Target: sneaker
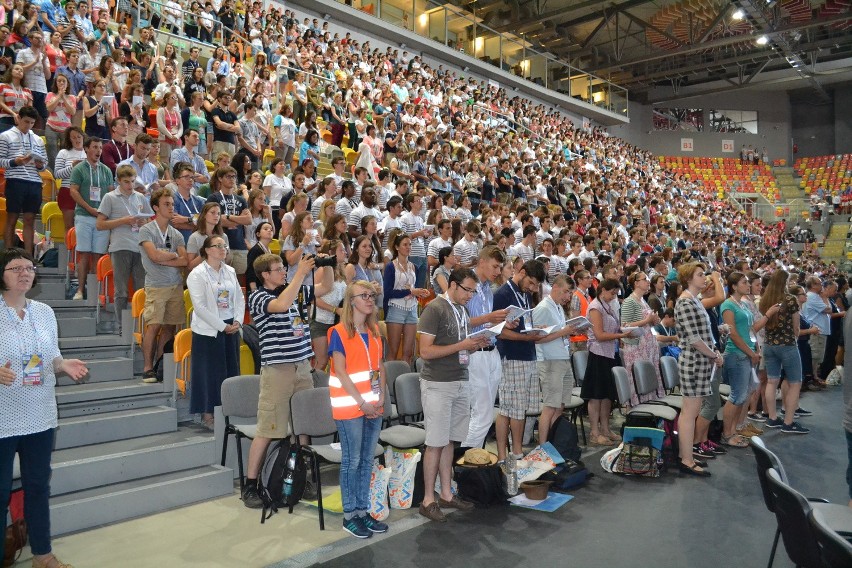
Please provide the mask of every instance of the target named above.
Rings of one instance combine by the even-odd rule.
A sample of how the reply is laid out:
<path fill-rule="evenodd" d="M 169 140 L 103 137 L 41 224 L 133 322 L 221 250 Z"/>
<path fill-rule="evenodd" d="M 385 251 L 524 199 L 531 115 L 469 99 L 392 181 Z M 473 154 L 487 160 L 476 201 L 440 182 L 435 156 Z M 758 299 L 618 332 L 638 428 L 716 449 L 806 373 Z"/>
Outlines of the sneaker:
<path fill-rule="evenodd" d="M 798 422 L 794 422 L 789 425 L 784 424 L 781 428 L 781 433 L 798 434 L 806 434 L 810 432 L 809 428 L 802 427 Z"/>
<path fill-rule="evenodd" d="M 769 428 L 779 428 L 783 426 L 784 424 L 783 420 L 779 418 L 774 419 L 767 418 L 766 422 L 766 427 Z"/>
<path fill-rule="evenodd" d="M 78 300 L 82 300 L 84 299 L 84 295 L 83 292 L 78 290 L 74 295 L 73 298 L 73 300 L 77 301 Z"/>
<path fill-rule="evenodd" d="M 801 407 L 800 407 L 794 412 L 794 417 L 798 418 L 801 417 L 808 417 L 813 415 L 813 413 Z"/>
<path fill-rule="evenodd" d="M 756 412 L 756 413 L 748 415 L 748 418 L 753 421 L 758 422 L 764 422 L 768 419 L 768 415 L 764 412 Z"/>
<path fill-rule="evenodd" d="M 245 485 L 242 492 L 241 499 L 246 507 L 252 509 L 259 509 L 263 507 L 263 502 L 258 493 L 256 484 L 250 483 Z"/>
<path fill-rule="evenodd" d="M 716 443 L 711 440 L 706 440 L 708 441 L 704 442 L 706 448 L 710 449 L 715 455 L 724 455 L 728 453 L 726 449 L 722 446 Z"/>
<path fill-rule="evenodd" d="M 352 517 L 351 519 L 343 521 L 343 528 L 344 530 L 357 538 L 364 539 L 372 537 L 372 532 L 364 525 L 363 518 L 359 517 Z"/>
<path fill-rule="evenodd" d="M 151 370 L 149 371 L 145 371 L 143 375 L 142 382 L 147 383 L 157 383 L 158 379 L 155 371 Z"/>
<path fill-rule="evenodd" d="M 433 502 L 427 506 L 421 503 L 419 507 L 419 514 L 431 520 L 439 522 L 446 522 L 446 518 L 439 506 L 437 502 Z"/>
<path fill-rule="evenodd" d="M 379 521 L 375 519 L 369 514 L 365 516 L 360 518 L 364 526 L 370 531 L 374 533 L 383 533 L 387 532 L 389 527 L 386 523 Z"/>
<path fill-rule="evenodd" d="M 702 443 L 693 445 L 693 456 L 708 459 L 714 459 L 716 456 L 711 450 L 707 449 L 705 445 Z"/>

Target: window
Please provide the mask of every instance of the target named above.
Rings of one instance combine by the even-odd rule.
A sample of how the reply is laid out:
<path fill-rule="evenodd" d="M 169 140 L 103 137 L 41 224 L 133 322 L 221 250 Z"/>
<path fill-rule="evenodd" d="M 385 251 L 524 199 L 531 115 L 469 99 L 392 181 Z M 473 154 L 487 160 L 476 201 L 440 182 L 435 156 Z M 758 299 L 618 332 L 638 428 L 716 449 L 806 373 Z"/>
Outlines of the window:
<path fill-rule="evenodd" d="M 712 131 L 717 132 L 746 133 L 758 134 L 758 115 L 757 111 L 728 110 L 709 110 Z"/>
<path fill-rule="evenodd" d="M 667 131 L 702 132 L 704 128 L 704 124 L 703 109 L 673 108 L 655 108 L 653 111 L 653 130 Z"/>

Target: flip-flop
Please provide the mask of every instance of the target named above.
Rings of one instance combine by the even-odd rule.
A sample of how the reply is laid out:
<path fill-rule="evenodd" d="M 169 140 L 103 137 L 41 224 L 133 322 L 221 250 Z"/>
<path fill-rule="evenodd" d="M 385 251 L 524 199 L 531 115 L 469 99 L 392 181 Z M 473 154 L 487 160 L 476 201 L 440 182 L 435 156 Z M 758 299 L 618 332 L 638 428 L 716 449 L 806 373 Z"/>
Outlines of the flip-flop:
<path fill-rule="evenodd" d="M 749 446 L 749 442 L 746 438 L 739 434 L 735 434 L 727 438 L 723 435 L 721 440 L 723 445 L 740 448 L 744 448 Z"/>

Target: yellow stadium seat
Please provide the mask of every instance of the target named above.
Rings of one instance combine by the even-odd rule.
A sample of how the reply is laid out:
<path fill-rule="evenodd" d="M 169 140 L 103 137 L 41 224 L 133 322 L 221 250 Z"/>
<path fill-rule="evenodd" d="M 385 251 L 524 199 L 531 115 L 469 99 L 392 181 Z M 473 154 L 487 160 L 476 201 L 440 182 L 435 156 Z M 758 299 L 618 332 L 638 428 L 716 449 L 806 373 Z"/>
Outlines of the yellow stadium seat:
<path fill-rule="evenodd" d="M 178 390 L 182 396 L 186 396 L 186 389 L 190 379 L 190 359 L 192 339 L 192 333 L 190 329 L 183 329 L 177 333 L 174 339 L 174 353 L 173 353 L 175 364 L 175 387 L 174 394 L 176 399 Z"/>

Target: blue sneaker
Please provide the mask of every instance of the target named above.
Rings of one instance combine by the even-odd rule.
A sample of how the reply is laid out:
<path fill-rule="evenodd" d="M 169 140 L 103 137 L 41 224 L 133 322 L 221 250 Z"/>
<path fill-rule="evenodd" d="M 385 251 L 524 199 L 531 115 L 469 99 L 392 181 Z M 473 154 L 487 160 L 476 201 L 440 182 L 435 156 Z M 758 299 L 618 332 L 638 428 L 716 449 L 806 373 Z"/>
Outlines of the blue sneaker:
<path fill-rule="evenodd" d="M 801 407 L 800 407 L 795 411 L 794 416 L 795 418 L 812 416 L 813 413 Z"/>
<path fill-rule="evenodd" d="M 781 428 L 781 433 L 798 434 L 807 434 L 811 431 L 807 428 L 803 427 L 797 422 L 793 422 L 792 424 L 788 425 L 784 424 Z"/>
<path fill-rule="evenodd" d="M 781 418 L 772 419 L 768 417 L 765 423 L 765 424 L 767 428 L 779 428 L 785 425 Z"/>
<path fill-rule="evenodd" d="M 376 520 L 369 514 L 364 517 L 360 517 L 363 524 L 368 530 L 374 533 L 383 533 L 387 532 L 389 527 L 386 523 Z"/>
<path fill-rule="evenodd" d="M 372 532 L 366 527 L 361 517 L 354 517 L 343 521 L 343 529 L 357 538 L 364 539 L 372 537 Z"/>

